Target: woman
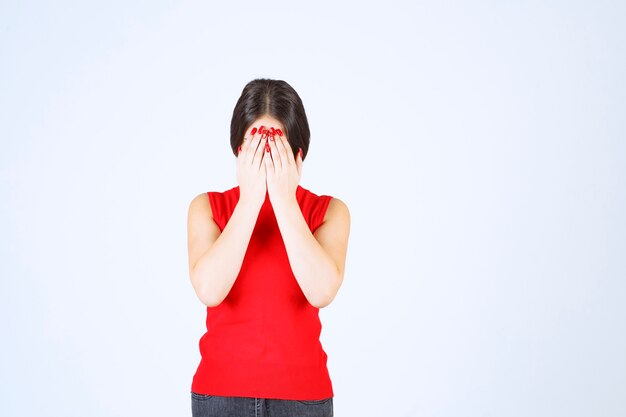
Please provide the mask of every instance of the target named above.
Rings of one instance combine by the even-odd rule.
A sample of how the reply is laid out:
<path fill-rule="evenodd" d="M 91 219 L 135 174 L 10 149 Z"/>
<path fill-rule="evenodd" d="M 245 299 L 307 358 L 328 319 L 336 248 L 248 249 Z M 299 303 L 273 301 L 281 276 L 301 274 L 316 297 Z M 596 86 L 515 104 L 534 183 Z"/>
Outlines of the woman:
<path fill-rule="evenodd" d="M 349 210 L 343 201 L 328 195 L 318 195 L 299 185 L 304 158 L 308 152 L 310 133 L 302 101 L 294 89 L 283 80 L 255 79 L 246 85 L 234 109 L 231 125 L 231 146 L 236 157 L 238 185 L 222 192 L 214 191 L 199 194 L 190 203 L 188 215 L 188 242 L 190 278 L 198 298 L 207 306 L 206 331 L 199 341 L 201 360 L 191 384 L 192 415 L 217 417 L 260 416 L 332 416 L 334 395 L 327 367 L 327 356 L 320 342 L 321 327 L 318 312 L 333 300 L 343 280 L 350 224 Z"/>

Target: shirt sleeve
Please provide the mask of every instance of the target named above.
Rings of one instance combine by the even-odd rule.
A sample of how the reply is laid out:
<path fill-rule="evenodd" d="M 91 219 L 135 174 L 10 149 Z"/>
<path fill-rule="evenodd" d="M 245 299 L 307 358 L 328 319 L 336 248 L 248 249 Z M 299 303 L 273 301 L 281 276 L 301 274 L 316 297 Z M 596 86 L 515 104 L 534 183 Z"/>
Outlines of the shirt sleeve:
<path fill-rule="evenodd" d="M 328 195 L 323 195 L 318 198 L 311 214 L 311 218 L 312 226 L 311 231 L 314 232 L 322 224 L 330 202 L 333 197 Z"/>
<path fill-rule="evenodd" d="M 222 216 L 223 208 L 221 203 L 221 199 L 219 197 L 220 193 L 209 191 L 207 193 L 210 204 L 213 217 L 214 221 L 222 232 L 225 226 L 223 222 Z"/>

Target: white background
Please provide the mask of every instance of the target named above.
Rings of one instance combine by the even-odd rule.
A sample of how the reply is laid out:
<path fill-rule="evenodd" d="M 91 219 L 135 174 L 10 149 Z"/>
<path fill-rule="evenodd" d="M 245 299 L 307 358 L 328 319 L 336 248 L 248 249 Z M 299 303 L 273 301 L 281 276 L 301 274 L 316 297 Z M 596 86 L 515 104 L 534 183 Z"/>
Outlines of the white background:
<path fill-rule="evenodd" d="M 352 224 L 344 283 L 332 304 L 320 311 L 323 343 L 334 388 L 335 416 L 622 416 L 626 414 L 626 278 L 625 5 L 618 1 L 436 2 L 184 2 L 170 1 L 42 2 L 0 1 L 0 256 L 0 416 L 191 416 L 189 386 L 199 360 L 198 342 L 204 331 L 205 308 L 196 297 L 188 277 L 186 227 L 188 203 L 199 193 L 236 186 L 235 158 L 228 144 L 231 112 L 246 82 L 261 77 L 286 80 L 304 101 L 312 133 L 301 184 L 314 192 L 339 197 L 351 208 Z"/>

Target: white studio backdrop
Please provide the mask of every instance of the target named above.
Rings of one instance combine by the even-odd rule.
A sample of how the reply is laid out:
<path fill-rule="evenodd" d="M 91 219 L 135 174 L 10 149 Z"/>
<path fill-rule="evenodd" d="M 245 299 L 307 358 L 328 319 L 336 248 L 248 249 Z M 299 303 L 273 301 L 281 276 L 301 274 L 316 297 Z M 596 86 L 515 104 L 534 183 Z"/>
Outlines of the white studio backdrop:
<path fill-rule="evenodd" d="M 230 116 L 245 83 L 255 78 L 283 79 L 292 85 L 304 102 L 313 136 L 301 184 L 312 191 L 341 198 L 351 210 L 351 231 L 344 283 L 332 304 L 320 311 L 323 343 L 335 391 L 335 416 L 626 416 L 626 241 L 625 48 L 624 3 L 603 1 L 449 2 L 206 2 L 172 1 L 42 2 L 0 1 L 0 121 L 1 273 L 0 416 L 191 416 L 189 388 L 199 357 L 198 342 L 204 331 L 205 309 L 195 295 L 188 276 L 186 230 L 188 204 L 197 193 L 236 186 L 235 158 L 229 146 Z"/>

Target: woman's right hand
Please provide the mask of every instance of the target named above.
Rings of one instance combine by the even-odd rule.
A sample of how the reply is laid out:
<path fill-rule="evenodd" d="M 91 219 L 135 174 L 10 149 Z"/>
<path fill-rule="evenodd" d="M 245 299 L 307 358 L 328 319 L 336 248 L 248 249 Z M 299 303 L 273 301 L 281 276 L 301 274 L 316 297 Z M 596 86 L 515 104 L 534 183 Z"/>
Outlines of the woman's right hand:
<path fill-rule="evenodd" d="M 246 134 L 237 158 L 237 180 L 239 185 L 240 193 L 239 200 L 245 202 L 260 206 L 261 207 L 265 199 L 267 190 L 266 179 L 266 170 L 264 164 L 265 145 L 266 137 L 260 133 L 258 128 L 252 127 Z M 255 134 L 250 133 L 255 132 Z"/>

